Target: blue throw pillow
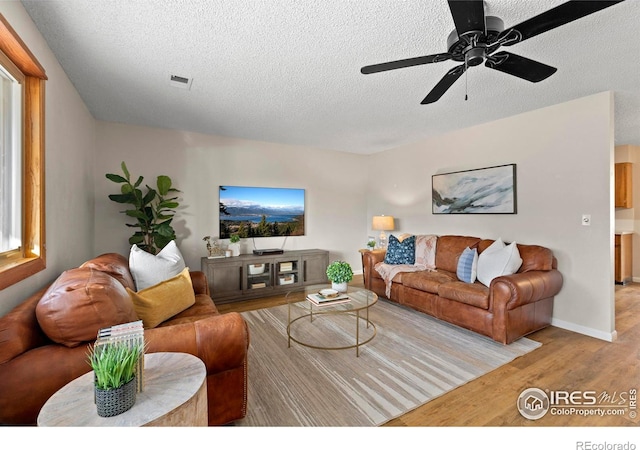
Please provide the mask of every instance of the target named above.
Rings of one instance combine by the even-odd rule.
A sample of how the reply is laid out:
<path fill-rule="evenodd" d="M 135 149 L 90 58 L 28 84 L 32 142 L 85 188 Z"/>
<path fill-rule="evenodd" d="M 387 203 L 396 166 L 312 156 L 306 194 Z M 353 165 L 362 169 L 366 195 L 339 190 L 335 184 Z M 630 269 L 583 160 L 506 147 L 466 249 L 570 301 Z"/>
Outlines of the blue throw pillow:
<path fill-rule="evenodd" d="M 464 282 L 469 283 L 474 283 L 476 279 L 477 273 L 478 254 L 477 249 L 471 249 L 467 246 L 459 258 L 458 262 L 457 271 L 457 275 L 458 279 Z"/>
<path fill-rule="evenodd" d="M 415 236 L 413 236 L 406 238 L 401 242 L 392 234 L 389 239 L 386 253 L 384 263 L 389 264 L 406 264 L 413 265 L 415 261 Z"/>

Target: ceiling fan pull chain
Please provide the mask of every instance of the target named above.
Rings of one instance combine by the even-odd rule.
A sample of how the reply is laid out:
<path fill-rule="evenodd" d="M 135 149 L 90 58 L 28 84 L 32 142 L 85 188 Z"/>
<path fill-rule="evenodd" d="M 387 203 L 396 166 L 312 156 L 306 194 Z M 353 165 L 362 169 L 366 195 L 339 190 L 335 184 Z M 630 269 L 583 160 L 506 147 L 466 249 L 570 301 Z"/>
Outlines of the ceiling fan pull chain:
<path fill-rule="evenodd" d="M 468 99 L 468 70 L 467 58 L 465 54 L 465 101 L 469 100 Z"/>

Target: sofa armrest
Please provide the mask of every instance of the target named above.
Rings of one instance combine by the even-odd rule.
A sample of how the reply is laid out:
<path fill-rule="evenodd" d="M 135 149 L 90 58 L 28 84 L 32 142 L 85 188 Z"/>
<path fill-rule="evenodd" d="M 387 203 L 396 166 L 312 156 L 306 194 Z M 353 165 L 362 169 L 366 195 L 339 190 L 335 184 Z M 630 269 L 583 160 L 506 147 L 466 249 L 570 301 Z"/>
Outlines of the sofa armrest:
<path fill-rule="evenodd" d="M 505 276 L 496 277 L 491 283 L 490 288 L 490 310 L 494 312 L 498 310 L 512 310 L 526 304 L 532 303 L 537 301 L 555 296 L 560 290 L 563 284 L 563 278 L 561 273 L 557 270 L 551 270 L 547 271 L 532 271 Z"/>
<path fill-rule="evenodd" d="M 386 252 L 383 248 L 371 251 L 363 252 L 362 255 L 363 271 L 363 275 L 365 283 L 365 288 L 370 290 L 371 286 L 371 281 L 376 272 L 375 271 L 375 265 L 379 262 L 383 262 L 385 257 Z"/>
<path fill-rule="evenodd" d="M 145 341 L 148 353 L 159 352 L 178 352 L 189 353 L 200 358 L 205 364 L 208 375 L 221 372 L 243 366 L 247 358 L 249 342 L 249 330 L 247 324 L 239 313 L 233 312 L 209 317 L 189 323 L 185 323 L 145 330 Z"/>
<path fill-rule="evenodd" d="M 194 292 L 196 295 L 203 294 L 210 296 L 210 294 L 208 282 L 204 272 L 200 271 L 190 271 L 190 274 L 193 286 Z"/>
<path fill-rule="evenodd" d="M 35 425 L 41 408 L 50 397 L 63 386 L 91 370 L 87 360 L 88 346 L 84 344 L 71 348 L 56 343 L 35 348 L 23 353 L 7 362 L 0 364 L 0 420 L 0 424 L 11 425 Z"/>

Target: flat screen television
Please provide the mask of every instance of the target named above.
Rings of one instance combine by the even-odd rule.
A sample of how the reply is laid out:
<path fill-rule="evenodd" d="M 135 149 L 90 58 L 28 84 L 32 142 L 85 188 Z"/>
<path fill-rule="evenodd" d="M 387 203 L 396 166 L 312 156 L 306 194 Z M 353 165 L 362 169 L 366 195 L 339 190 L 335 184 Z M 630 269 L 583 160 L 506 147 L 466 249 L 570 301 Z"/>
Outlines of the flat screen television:
<path fill-rule="evenodd" d="M 228 238 L 233 234 L 237 234 L 242 238 L 285 236 L 301 236 L 305 234 L 304 218 L 305 214 L 305 189 L 234 186 L 219 186 L 219 204 L 220 238 Z"/>

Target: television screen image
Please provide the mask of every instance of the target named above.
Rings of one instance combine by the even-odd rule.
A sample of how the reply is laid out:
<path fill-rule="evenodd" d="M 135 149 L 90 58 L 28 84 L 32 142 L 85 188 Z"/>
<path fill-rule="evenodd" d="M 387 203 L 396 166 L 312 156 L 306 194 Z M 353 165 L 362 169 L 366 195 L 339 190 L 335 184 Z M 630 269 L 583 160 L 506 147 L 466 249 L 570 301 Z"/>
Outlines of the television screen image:
<path fill-rule="evenodd" d="M 237 234 L 242 238 L 283 236 L 304 236 L 305 189 L 231 186 L 219 186 L 220 239 L 228 238 L 233 234 Z"/>

